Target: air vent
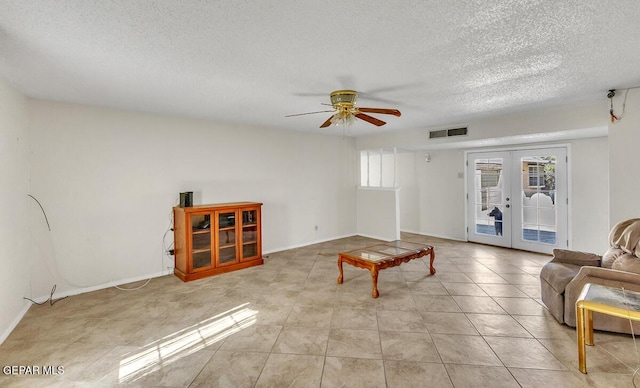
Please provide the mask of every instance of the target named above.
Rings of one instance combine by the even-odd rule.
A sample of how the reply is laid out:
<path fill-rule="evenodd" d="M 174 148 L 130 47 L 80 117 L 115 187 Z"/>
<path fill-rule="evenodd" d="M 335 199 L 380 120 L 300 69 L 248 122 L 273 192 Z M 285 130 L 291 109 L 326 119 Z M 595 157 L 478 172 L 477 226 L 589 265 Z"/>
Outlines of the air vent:
<path fill-rule="evenodd" d="M 448 137 L 452 136 L 456 136 L 467 135 L 468 131 L 468 127 L 460 127 L 462 128 L 457 128 L 438 130 L 430 131 L 429 134 L 429 139 Z"/>

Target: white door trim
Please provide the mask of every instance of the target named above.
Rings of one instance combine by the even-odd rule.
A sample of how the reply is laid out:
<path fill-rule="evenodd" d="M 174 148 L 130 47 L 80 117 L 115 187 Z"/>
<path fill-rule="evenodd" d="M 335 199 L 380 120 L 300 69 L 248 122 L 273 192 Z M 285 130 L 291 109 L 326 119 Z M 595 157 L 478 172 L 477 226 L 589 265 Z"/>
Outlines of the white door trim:
<path fill-rule="evenodd" d="M 565 167 L 566 175 L 564 179 L 566 196 L 565 221 L 565 227 L 566 235 L 558 237 L 564 240 L 557 239 L 555 247 L 562 248 L 571 249 L 572 243 L 571 238 L 572 232 L 572 228 L 570 220 L 572 219 L 572 202 L 571 173 L 572 169 L 571 162 L 571 145 L 567 143 L 560 144 L 530 145 L 528 146 L 493 148 L 468 150 L 464 151 L 464 190 L 467 195 L 471 195 L 470 191 L 472 189 L 469 185 L 469 161 L 469 154 L 480 153 L 505 152 L 532 151 L 550 149 L 564 149 L 566 153 L 566 165 Z M 464 206 L 465 221 L 466 231 L 465 235 L 466 241 L 470 241 L 470 231 L 473 226 L 470 218 L 469 205 L 470 201 L 466 198 Z M 548 253 L 552 250 L 553 246 L 549 246 Z"/>

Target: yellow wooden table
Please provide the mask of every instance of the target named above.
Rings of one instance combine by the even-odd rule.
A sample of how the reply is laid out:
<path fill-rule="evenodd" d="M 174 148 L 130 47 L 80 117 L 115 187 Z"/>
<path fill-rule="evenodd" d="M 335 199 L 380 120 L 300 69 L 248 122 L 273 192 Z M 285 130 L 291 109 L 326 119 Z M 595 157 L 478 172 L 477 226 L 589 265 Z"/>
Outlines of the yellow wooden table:
<path fill-rule="evenodd" d="M 594 345 L 593 326 L 593 321 L 592 312 L 596 312 L 635 321 L 640 321 L 640 292 L 631 291 L 620 288 L 609 287 L 595 284 L 587 283 L 584 287 L 576 302 L 577 336 L 578 348 L 579 370 L 583 373 L 587 374 L 586 365 L 586 350 L 585 345 Z"/>

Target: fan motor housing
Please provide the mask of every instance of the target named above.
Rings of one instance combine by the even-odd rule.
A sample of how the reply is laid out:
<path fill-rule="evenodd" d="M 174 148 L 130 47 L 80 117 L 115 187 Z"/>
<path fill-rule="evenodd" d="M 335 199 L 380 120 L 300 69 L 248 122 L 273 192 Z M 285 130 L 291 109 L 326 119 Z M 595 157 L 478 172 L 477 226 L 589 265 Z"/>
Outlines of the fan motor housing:
<path fill-rule="evenodd" d="M 349 105 L 353 106 L 357 98 L 357 92 L 350 90 L 339 90 L 331 93 L 330 96 L 331 102 L 333 106 L 340 105 Z"/>

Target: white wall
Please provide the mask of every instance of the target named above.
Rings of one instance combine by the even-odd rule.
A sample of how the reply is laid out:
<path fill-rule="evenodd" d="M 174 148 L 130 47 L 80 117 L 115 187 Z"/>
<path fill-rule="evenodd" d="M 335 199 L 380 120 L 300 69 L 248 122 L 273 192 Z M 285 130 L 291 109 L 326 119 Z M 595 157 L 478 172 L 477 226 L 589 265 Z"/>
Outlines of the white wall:
<path fill-rule="evenodd" d="M 625 111 L 620 121 L 609 125 L 609 154 L 610 214 L 610 222 L 611 226 L 620 221 L 631 218 L 640 218 L 640 168 L 637 168 L 640 164 L 640 89 L 633 89 L 628 92 Z M 624 91 L 618 91 L 614 101 L 615 113 L 621 116 Z"/>
<path fill-rule="evenodd" d="M 352 139 L 238 126 L 36 100 L 28 103 L 32 144 L 32 192 L 43 204 L 51 224 L 51 233 L 41 223 L 34 226 L 38 235 L 38 261 L 31 268 L 38 281 L 33 287 L 35 295 L 46 295 L 56 282 L 59 292 L 103 285 L 161 274 L 174 264 L 172 258 L 163 255 L 162 238 L 169 225 L 172 207 L 177 203 L 179 191 L 193 191 L 195 204 L 243 201 L 263 202 L 263 251 L 270 252 L 353 234 L 356 230 L 356 156 Z M 173 241 L 170 232 L 166 242 Z"/>
<path fill-rule="evenodd" d="M 402 201 L 412 196 L 417 199 L 417 203 L 409 204 L 401 202 L 400 207 L 405 210 L 400 214 L 405 214 L 407 208 L 414 208 L 418 218 L 417 229 L 415 232 L 432 236 L 461 240 L 465 240 L 464 189 L 464 152 L 460 150 L 431 150 L 430 152 L 431 161 L 426 163 L 423 152 L 416 152 L 413 159 L 413 167 L 408 166 L 415 171 L 415 180 L 413 184 L 403 175 L 401 193 L 407 183 L 412 191 L 414 186 L 417 190 L 417 195 L 413 194 L 402 197 Z M 410 231 L 416 226 L 404 222 L 401 217 L 401 230 Z M 406 158 L 402 162 L 409 161 Z"/>
<path fill-rule="evenodd" d="M 362 187 L 357 189 L 357 231 L 359 235 L 389 241 L 400 239 L 399 202 L 398 190 L 394 188 L 374 188 Z"/>
<path fill-rule="evenodd" d="M 464 149 L 506 148 L 513 146 L 548 144 L 570 144 L 574 147 L 573 154 L 574 163 L 571 177 L 576 198 L 572 206 L 571 227 L 573 248 L 601 252 L 607 246 L 602 244 L 602 236 L 608 233 L 606 210 L 609 190 L 606 134 L 608 106 L 606 100 L 600 103 L 570 107 L 563 107 L 484 118 L 465 123 L 470 135 L 443 139 L 428 140 L 429 129 L 418 129 L 401 132 L 388 132 L 357 138 L 356 145 L 357 150 L 396 147 L 407 150 L 415 150 L 413 158 L 403 155 L 400 159 L 401 194 L 400 199 L 401 229 L 441 237 L 464 240 L 466 236 L 464 218 L 464 180 L 460 176 L 464 169 Z M 618 155 L 621 164 L 631 165 L 631 148 L 640 143 L 638 131 L 631 135 L 632 129 L 627 128 L 625 137 L 618 141 L 624 145 L 625 156 Z M 625 201 L 631 201 L 632 191 L 619 188 Z M 637 115 L 626 124 L 637 127 L 640 120 Z M 640 90 L 636 90 L 636 106 L 640 105 Z M 426 151 L 431 155 L 431 163 L 424 162 Z M 609 144 L 609 150 L 618 149 L 618 145 Z M 610 128 L 611 133 L 622 122 Z"/>
<path fill-rule="evenodd" d="M 408 232 L 419 233 L 420 227 L 420 223 L 419 210 L 421 205 L 419 199 L 419 193 L 418 184 L 416 178 L 415 166 L 416 160 L 424 159 L 424 155 L 409 152 L 397 153 L 397 164 L 396 168 L 397 174 L 397 183 L 401 189 L 398 192 L 399 200 L 400 230 Z"/>
<path fill-rule="evenodd" d="M 593 139 L 575 140 L 571 142 L 571 167 L 570 176 L 572 193 L 570 206 L 571 210 L 570 225 L 572 249 L 602 254 L 605 252 L 609 245 L 607 239 L 609 231 L 609 165 L 608 138 L 594 138 Z"/>
<path fill-rule="evenodd" d="M 0 212 L 1 216 L 0 221 L 0 265 L 2 269 L 0 273 L 0 344 L 24 315 L 29 305 L 22 297 L 31 297 L 27 249 L 30 243 L 28 224 L 30 210 L 34 204 L 29 197 L 29 167 L 28 152 L 29 138 L 27 128 L 26 102 L 24 97 L 0 78 Z"/>
<path fill-rule="evenodd" d="M 465 204 L 464 181 L 460 176 L 464 171 L 464 150 L 430 150 L 431 162 L 425 162 L 424 151 L 415 152 L 412 159 L 403 155 L 400 166 L 402 171 L 400 204 L 401 214 L 401 230 L 434 236 L 462 240 L 466 240 L 464 208 Z M 570 223 L 572 248 L 602 254 L 608 246 L 607 237 L 609 229 L 608 220 L 608 165 L 607 138 L 593 138 L 569 141 L 562 144 L 569 144 L 571 149 L 571 166 L 570 176 L 572 191 L 571 216 Z M 414 214 L 418 214 L 417 229 L 415 220 L 409 214 L 414 208 Z M 414 172 L 413 181 L 407 172 Z M 410 194 L 404 193 L 406 185 Z"/>

